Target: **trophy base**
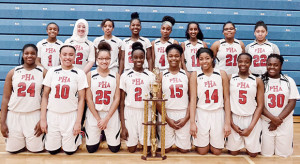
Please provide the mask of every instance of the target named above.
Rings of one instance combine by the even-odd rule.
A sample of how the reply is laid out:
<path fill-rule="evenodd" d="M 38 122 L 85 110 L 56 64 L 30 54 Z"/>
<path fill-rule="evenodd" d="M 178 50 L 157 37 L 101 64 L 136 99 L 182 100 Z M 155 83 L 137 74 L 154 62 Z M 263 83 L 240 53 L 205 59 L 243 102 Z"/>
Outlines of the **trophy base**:
<path fill-rule="evenodd" d="M 162 157 L 160 153 L 155 153 L 157 154 L 153 157 L 151 153 L 150 154 L 149 152 L 147 156 L 142 155 L 141 158 L 141 159 L 149 161 L 158 161 L 167 159 L 167 156 L 166 155 Z"/>

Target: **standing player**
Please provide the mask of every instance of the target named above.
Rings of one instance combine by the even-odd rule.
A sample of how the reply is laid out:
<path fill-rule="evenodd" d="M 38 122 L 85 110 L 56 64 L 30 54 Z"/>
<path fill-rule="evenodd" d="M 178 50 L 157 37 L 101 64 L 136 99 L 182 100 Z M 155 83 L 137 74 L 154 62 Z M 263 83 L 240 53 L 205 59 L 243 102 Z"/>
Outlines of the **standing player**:
<path fill-rule="evenodd" d="M 165 94 L 165 98 L 169 100 L 165 102 L 166 114 L 166 120 L 167 124 L 165 128 L 165 144 L 166 152 L 169 152 L 174 144 L 176 145 L 178 150 L 184 153 L 188 152 L 191 148 L 191 135 L 189 134 L 189 130 L 190 126 L 189 121 L 190 113 L 188 108 L 189 102 L 189 77 L 184 70 L 180 69 L 181 55 L 184 52 L 181 46 L 177 44 L 172 44 L 166 47 L 167 58 L 169 63 L 169 68 L 160 74 L 161 78 L 162 90 L 162 94 Z M 161 145 L 160 143 L 157 145 Z M 161 93 L 160 96 L 161 99 Z"/>
<path fill-rule="evenodd" d="M 101 27 L 104 32 L 104 35 L 96 38 L 93 43 L 94 43 L 94 47 L 99 51 L 98 47 L 99 43 L 104 42 L 106 42 L 110 44 L 111 48 L 111 58 L 110 62 L 109 69 L 117 73 L 121 73 L 123 72 L 119 72 L 119 59 L 121 55 L 121 52 L 122 40 L 117 37 L 111 34 L 114 29 L 114 21 L 113 21 L 110 19 L 104 19 L 101 24 Z"/>
<path fill-rule="evenodd" d="M 190 90 L 191 94 L 190 101 L 190 111 L 191 109 L 190 118 L 191 122 L 190 131 L 191 134 L 194 138 L 194 144 L 198 153 L 202 155 L 206 154 L 210 151 L 216 155 L 220 155 L 224 146 L 225 141 L 223 140 L 231 133 L 230 122 L 230 112 L 229 89 L 229 85 L 227 75 L 225 71 L 214 68 L 214 60 L 213 51 L 207 48 L 200 48 L 197 52 L 197 58 L 200 63 L 201 69 L 193 72 L 191 76 L 190 85 Z"/>
<path fill-rule="evenodd" d="M 235 26 L 232 22 L 228 21 L 223 26 L 223 32 L 225 39 L 222 39 L 213 43 L 212 47 L 211 45 L 211 50 L 213 51 L 218 63 L 216 64 L 216 68 L 223 70 L 228 74 L 234 74 L 238 73 L 237 58 L 239 54 L 245 52 L 245 47 L 243 42 L 234 38 L 235 36 L 236 30 Z"/>
<path fill-rule="evenodd" d="M 151 47 L 151 43 L 148 39 L 141 36 L 139 34 L 141 30 L 141 22 L 139 18 L 139 14 L 136 12 L 135 12 L 131 14 L 131 19 L 129 29 L 130 29 L 132 33 L 131 37 L 124 39 L 122 45 L 122 49 L 121 47 L 122 52 L 120 60 L 120 73 L 124 72 L 132 68 L 133 68 L 133 62 L 131 52 L 132 54 L 132 44 L 135 42 L 140 42 L 143 46 L 145 53 L 146 59 L 144 63 L 143 68 L 148 69 L 151 71 L 152 71 L 153 65 Z"/>
<path fill-rule="evenodd" d="M 136 151 L 137 146 L 138 142 L 143 145 L 143 139 L 144 129 L 142 124 L 144 120 L 144 104 L 143 99 L 145 99 L 145 94 L 148 94 L 148 99 L 150 96 L 150 85 L 154 82 L 155 78 L 153 73 L 148 70 L 143 68 L 145 57 L 145 51 L 142 44 L 140 42 L 136 42 L 132 44 L 132 54 L 131 52 L 134 67 L 129 70 L 121 75 L 120 82 L 120 96 L 121 94 L 120 103 L 120 116 L 122 129 L 121 132 L 121 137 L 126 140 L 126 144 L 128 148 L 128 151 L 132 153 Z M 150 146 L 150 135 L 148 135 L 148 146 Z M 148 128 L 148 134 L 150 134 L 150 128 Z M 149 102 L 149 109 L 151 109 L 151 105 Z M 149 113 L 149 118 L 151 116 Z"/>
<path fill-rule="evenodd" d="M 279 54 L 280 56 L 280 52 L 277 46 L 266 39 L 268 32 L 266 24 L 262 21 L 258 21 L 255 26 L 254 30 L 254 34 L 256 38 L 254 42 L 247 45 L 245 51 L 250 54 L 252 55 L 253 61 L 253 62 L 250 68 L 251 73 L 256 76 L 260 76 L 266 72 L 266 61 L 268 56 L 272 53 Z"/>
<path fill-rule="evenodd" d="M 172 27 L 173 27 L 175 23 L 175 19 L 173 17 L 169 16 L 164 16 L 162 20 L 161 30 L 161 38 L 155 39 L 157 40 L 152 41 L 152 57 L 154 61 L 154 65 L 155 67 L 160 69 L 160 72 L 162 72 L 167 69 L 169 68 L 169 63 L 167 62 L 166 47 L 169 45 L 174 44 L 178 44 L 178 42 L 170 37 L 170 35 L 172 31 Z"/>
<path fill-rule="evenodd" d="M 248 154 L 252 157 L 256 157 L 261 150 L 260 138 L 261 130 L 261 123 L 260 118 L 262 111 L 264 107 L 264 85 L 261 79 L 256 77 L 249 73 L 249 69 L 252 61 L 252 56 L 247 53 L 243 53 L 238 56 L 238 66 L 239 70 L 238 74 L 233 74 L 229 76 L 230 82 L 230 100 L 232 115 L 231 126 L 233 130 L 232 131 L 231 135 L 228 136 L 228 140 L 225 147 L 229 150 L 232 155 L 237 155 L 242 148 L 246 148 Z"/>
<path fill-rule="evenodd" d="M 70 38 L 65 41 L 65 44 L 71 45 L 76 48 L 76 57 L 74 61 L 74 66 L 82 70 L 86 73 L 88 73 L 91 69 L 95 62 L 95 51 L 94 44 L 90 41 L 89 41 L 87 37 L 89 28 L 88 23 L 85 19 L 80 19 L 78 20 L 77 20 L 74 27 L 73 34 Z"/>
<path fill-rule="evenodd" d="M 43 67 L 48 70 L 48 69 L 52 67 L 57 66 L 60 64 L 59 59 L 59 51 L 60 47 L 64 44 L 61 41 L 56 38 L 59 32 L 59 27 L 56 23 L 52 22 L 51 22 L 47 25 L 46 30 L 48 35 L 48 39 L 44 39 L 37 43 L 38 53 L 37 59 L 36 60 L 36 64 Z"/>
<path fill-rule="evenodd" d="M 207 48 L 207 44 L 203 41 L 203 34 L 197 22 L 189 22 L 187 26 L 186 33 L 185 33 L 187 40 L 181 43 L 181 45 L 184 51 L 182 58 L 182 65 L 183 69 L 189 72 L 196 71 L 200 66 L 199 60 L 197 60 L 196 55 L 198 49 L 203 48 Z"/>
<path fill-rule="evenodd" d="M 109 69 L 111 57 L 111 49 L 110 45 L 106 42 L 101 42 L 98 47 L 98 51 L 97 58 L 98 65 L 97 69 L 90 72 L 87 75 L 89 86 L 86 93 L 86 98 L 89 109 L 86 115 L 86 123 L 85 127 L 86 131 L 86 146 L 89 153 L 92 153 L 98 150 L 100 142 L 100 135 L 102 130 L 104 130 L 106 135 L 107 142 L 109 149 L 113 152 L 118 152 L 120 149 L 120 123 L 119 114 L 116 110 L 119 104 L 120 98 L 119 81 L 120 77 L 118 73 L 113 71 Z"/>
<path fill-rule="evenodd" d="M 79 136 L 81 129 L 81 121 L 83 112 L 85 95 L 85 90 L 88 86 L 85 73 L 80 69 L 72 65 L 75 59 L 76 51 L 75 47 L 68 45 L 63 45 L 60 50 L 60 56 L 61 66 L 54 67 L 49 70 L 43 82 L 44 86 L 41 107 L 41 121 L 40 121 L 42 132 L 47 133 L 46 136 L 45 149 L 51 154 L 56 154 L 60 152 L 61 146 L 65 153 L 69 155 L 75 153 L 81 143 L 81 136 Z"/>
<path fill-rule="evenodd" d="M 37 66 L 35 62 L 37 55 L 38 50 L 36 46 L 32 44 L 26 44 L 23 48 L 22 65 L 18 66 L 11 70 L 8 73 L 5 81 L 1 109 L 1 131 L 2 135 L 6 138 L 6 151 L 13 153 L 18 153 L 22 151 L 26 148 L 31 152 L 40 152 L 44 150 L 44 145 L 43 136 L 39 125 L 40 117 L 40 110 L 42 83 L 44 77 L 47 72 L 41 66 Z"/>
<path fill-rule="evenodd" d="M 285 157 L 292 155 L 293 151 L 293 111 L 296 104 L 296 100 L 300 98 L 298 90 L 294 80 L 288 76 L 281 73 L 282 65 L 284 61 L 283 57 L 277 54 L 269 54 L 267 61 L 267 72 L 263 74 L 262 79 L 265 84 L 265 107 L 263 111 L 262 120 L 262 147 L 261 154 L 265 156 L 272 156 L 273 154 Z"/>

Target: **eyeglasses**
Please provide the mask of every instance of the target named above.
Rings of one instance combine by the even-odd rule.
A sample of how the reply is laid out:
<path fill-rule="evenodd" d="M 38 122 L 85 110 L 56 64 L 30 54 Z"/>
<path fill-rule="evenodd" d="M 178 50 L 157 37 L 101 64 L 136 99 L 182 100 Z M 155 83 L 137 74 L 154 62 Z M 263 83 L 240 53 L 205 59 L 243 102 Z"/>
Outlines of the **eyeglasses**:
<path fill-rule="evenodd" d="M 224 28 L 224 31 L 235 30 L 235 28 Z"/>

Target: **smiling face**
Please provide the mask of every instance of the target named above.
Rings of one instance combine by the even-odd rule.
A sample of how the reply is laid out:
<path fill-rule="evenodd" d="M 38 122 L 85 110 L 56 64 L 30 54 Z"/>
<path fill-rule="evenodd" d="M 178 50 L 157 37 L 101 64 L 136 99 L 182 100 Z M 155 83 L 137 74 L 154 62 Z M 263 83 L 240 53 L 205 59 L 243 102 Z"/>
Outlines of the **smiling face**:
<path fill-rule="evenodd" d="M 230 39 L 234 38 L 236 31 L 235 27 L 230 23 L 228 23 L 224 26 L 223 31 L 223 33 L 225 37 L 225 38 Z"/>
<path fill-rule="evenodd" d="M 199 62 L 202 69 L 203 70 L 207 70 L 213 67 L 213 59 L 208 53 L 204 52 L 200 54 L 199 57 Z"/>
<path fill-rule="evenodd" d="M 176 49 L 173 49 L 169 50 L 169 51 L 167 55 L 167 59 L 169 63 L 169 66 L 172 67 L 179 67 L 180 59 L 181 55 L 180 57 L 180 52 Z"/>
<path fill-rule="evenodd" d="M 49 24 L 47 28 L 47 33 L 50 38 L 56 38 L 56 37 L 58 34 L 59 33 L 57 25 L 53 24 Z"/>
<path fill-rule="evenodd" d="M 109 36 L 112 35 L 112 31 L 114 30 L 113 25 L 114 24 L 110 21 L 106 21 L 102 28 L 102 30 L 103 30 L 105 35 Z"/>
<path fill-rule="evenodd" d="M 141 50 L 135 50 L 132 55 L 132 62 L 133 60 L 135 70 L 139 70 L 143 69 L 144 59 L 145 61 L 145 55 L 143 51 Z"/>
<path fill-rule="evenodd" d="M 139 34 L 141 30 L 141 24 L 139 20 L 138 19 L 134 19 L 134 21 L 133 19 L 129 27 L 132 33 L 132 34 L 136 35 L 140 35 Z"/>
<path fill-rule="evenodd" d="M 238 66 L 240 74 L 241 73 L 248 73 L 249 71 L 249 69 L 251 65 L 251 60 L 249 56 L 245 55 L 240 55 L 237 60 L 238 62 Z"/>
<path fill-rule="evenodd" d="M 83 37 L 85 36 L 86 28 L 86 27 L 83 23 L 79 23 L 77 26 L 77 32 L 78 36 Z"/>
<path fill-rule="evenodd" d="M 274 57 L 272 57 L 268 59 L 267 62 L 267 69 L 268 75 L 272 78 L 279 78 L 280 76 L 280 74 L 282 66 L 280 60 Z"/>
<path fill-rule="evenodd" d="M 69 47 L 63 47 L 65 48 L 61 49 L 60 57 L 61 63 L 62 66 L 68 68 L 72 67 L 72 65 L 75 60 L 75 52 L 73 48 Z"/>
<path fill-rule="evenodd" d="M 26 47 L 28 48 L 24 49 L 23 56 L 22 55 L 24 62 L 24 64 L 30 65 L 35 64 L 35 61 L 37 57 L 37 53 L 35 49 L 32 47 Z"/>
<path fill-rule="evenodd" d="M 163 38 L 168 38 L 170 35 L 172 31 L 172 27 L 171 27 L 168 25 L 167 24 L 163 24 L 161 27 L 161 34 Z"/>
<path fill-rule="evenodd" d="M 255 36 L 257 41 L 260 42 L 264 42 L 266 39 L 266 37 L 268 33 L 266 29 L 262 26 L 259 26 L 255 29 L 254 34 Z"/>
<path fill-rule="evenodd" d="M 98 54 L 97 61 L 99 69 L 100 68 L 104 70 L 108 69 L 108 68 L 110 64 L 111 59 L 110 54 L 108 51 L 100 51 Z"/>
<path fill-rule="evenodd" d="M 188 33 L 190 37 L 190 38 L 194 39 L 195 37 L 196 39 L 199 32 L 198 26 L 195 24 L 193 23 L 189 25 L 188 29 Z"/>

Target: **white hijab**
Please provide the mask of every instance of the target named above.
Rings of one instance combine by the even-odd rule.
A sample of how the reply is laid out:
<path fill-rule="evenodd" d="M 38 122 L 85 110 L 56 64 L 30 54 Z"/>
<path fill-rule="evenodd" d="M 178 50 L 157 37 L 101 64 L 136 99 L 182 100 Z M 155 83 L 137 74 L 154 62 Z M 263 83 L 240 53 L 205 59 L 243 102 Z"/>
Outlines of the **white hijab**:
<path fill-rule="evenodd" d="M 71 40 L 76 40 L 78 42 L 86 42 L 88 40 L 87 37 L 89 28 L 88 23 L 85 19 L 78 19 L 75 24 L 73 31 L 73 35 L 71 36 Z M 77 33 L 77 27 L 79 23 L 83 23 L 85 26 L 85 33 L 83 37 L 80 37 Z"/>

